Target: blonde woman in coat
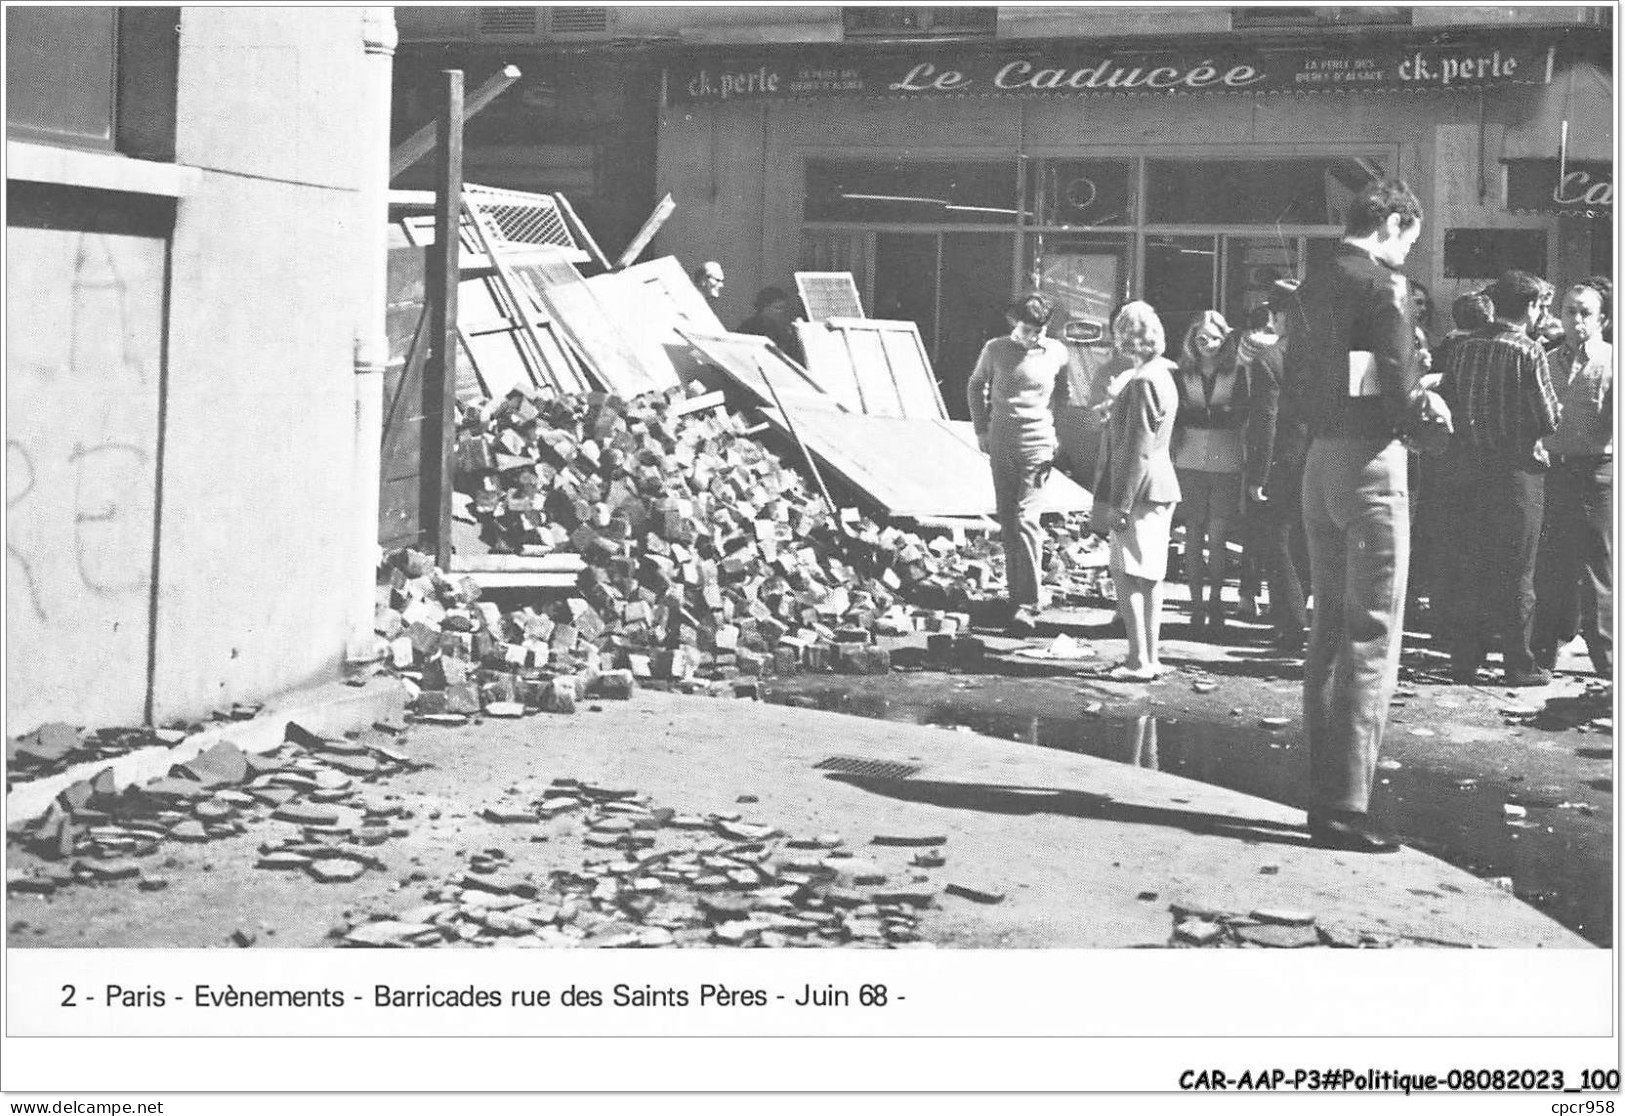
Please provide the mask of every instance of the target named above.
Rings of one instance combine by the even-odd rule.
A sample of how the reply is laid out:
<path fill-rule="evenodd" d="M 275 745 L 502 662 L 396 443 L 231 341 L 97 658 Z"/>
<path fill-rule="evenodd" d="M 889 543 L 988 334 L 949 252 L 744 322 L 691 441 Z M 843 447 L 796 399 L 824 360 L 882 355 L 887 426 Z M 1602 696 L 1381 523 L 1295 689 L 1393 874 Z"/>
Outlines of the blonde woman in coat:
<path fill-rule="evenodd" d="M 1182 495 L 1169 452 L 1179 402 L 1173 363 L 1165 358 L 1166 339 L 1162 323 L 1150 305 L 1137 300 L 1124 305 L 1112 322 L 1113 340 L 1119 352 L 1133 362 L 1133 368 L 1110 405 L 1106 439 L 1097 469 L 1092 516 L 1104 519 L 1110 543 L 1110 567 L 1116 588 L 1118 609 L 1127 633 L 1128 654 L 1124 662 L 1109 673 L 1114 680 L 1150 681 L 1168 670 L 1160 661 L 1159 646 L 1163 590 L 1174 508 Z"/>

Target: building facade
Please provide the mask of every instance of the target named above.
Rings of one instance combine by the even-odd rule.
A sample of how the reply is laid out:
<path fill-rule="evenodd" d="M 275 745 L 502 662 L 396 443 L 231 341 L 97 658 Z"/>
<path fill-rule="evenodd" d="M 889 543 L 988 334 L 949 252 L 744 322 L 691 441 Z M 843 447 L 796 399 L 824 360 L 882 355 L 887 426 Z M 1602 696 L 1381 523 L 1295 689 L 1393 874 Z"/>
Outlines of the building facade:
<path fill-rule="evenodd" d="M 185 720 L 337 675 L 349 649 L 371 633 L 376 520 L 390 71 L 395 29 L 389 9 L 107 8 L 68 7 L 7 9 L 7 735 L 56 719 L 94 727 Z"/>
<path fill-rule="evenodd" d="M 1372 176 L 1396 175 L 1410 181 L 1427 207 L 1424 235 L 1407 268 L 1441 309 L 1431 328 L 1444 332 L 1451 298 L 1516 265 L 1560 281 L 1612 271 L 1613 31 L 1609 9 L 1549 7 L 1175 8 L 1017 8 L 872 8 L 554 9 L 602 13 L 606 50 L 637 47 L 660 68 L 654 195 L 670 191 L 678 207 L 655 246 L 691 264 L 715 257 L 730 274 L 720 313 L 730 323 L 743 319 L 761 286 L 789 286 L 794 270 L 851 270 L 870 315 L 917 321 L 951 408 L 963 414 L 963 383 L 1007 296 L 1034 285 L 1052 292 L 1067 309 L 1074 339 L 1088 339 L 1125 297 L 1146 297 L 1165 315 L 1173 343 L 1198 311 L 1215 307 L 1238 324 L 1273 279 L 1297 274 L 1340 235 L 1346 198 Z M 401 8 L 406 37 L 481 39 L 507 9 L 437 10 L 432 25 Z M 1096 398 L 1103 345 L 1074 344 L 1073 396 L 1080 403 Z"/>

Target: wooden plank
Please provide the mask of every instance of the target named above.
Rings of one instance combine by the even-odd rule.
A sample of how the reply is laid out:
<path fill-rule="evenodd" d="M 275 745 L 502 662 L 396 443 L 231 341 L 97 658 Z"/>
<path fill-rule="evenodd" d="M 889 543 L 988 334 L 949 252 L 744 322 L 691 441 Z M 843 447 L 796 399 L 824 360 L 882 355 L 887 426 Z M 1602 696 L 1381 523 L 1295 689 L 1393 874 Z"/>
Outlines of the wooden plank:
<path fill-rule="evenodd" d="M 522 588 L 573 590 L 577 587 L 576 575 L 550 572 L 498 571 L 456 571 L 459 577 L 466 577 L 483 589 Z"/>
<path fill-rule="evenodd" d="M 437 564 L 446 569 L 451 555 L 451 497 L 453 489 L 458 295 L 460 273 L 458 224 L 462 210 L 461 195 L 463 164 L 463 73 L 456 69 L 442 71 L 443 95 L 438 123 L 436 173 L 438 200 L 435 214 L 436 244 L 430 249 L 427 273 L 427 297 L 431 318 L 430 336 L 435 358 L 424 373 L 424 407 L 423 500 L 420 516 L 420 529 L 433 531 L 431 545 Z"/>
<path fill-rule="evenodd" d="M 675 210 L 676 206 L 670 193 L 666 193 L 615 262 L 614 266 L 616 270 L 622 270 L 631 266 Z"/>
<path fill-rule="evenodd" d="M 585 224 L 577 215 L 567 197 L 561 193 L 551 195 L 570 227 L 576 239 L 587 247 L 591 260 L 603 270 L 608 271 L 612 267 Z"/>
<path fill-rule="evenodd" d="M 437 140 L 437 123 L 426 125 L 393 149 L 391 153 L 389 176 L 391 181 L 425 156 L 434 148 Z M 464 123 L 480 112 L 521 77 L 521 72 L 516 66 L 508 65 L 488 79 L 467 98 L 463 106 L 461 119 Z"/>
<path fill-rule="evenodd" d="M 568 552 L 539 556 L 530 556 L 490 553 L 454 556 L 452 569 L 457 572 L 549 572 L 575 575 L 587 567 L 585 561 L 580 554 Z"/>
<path fill-rule="evenodd" d="M 721 392 L 712 392 L 689 397 L 678 402 L 671 407 L 669 412 L 673 417 L 678 417 L 712 409 L 721 406 L 725 403 L 725 395 Z"/>

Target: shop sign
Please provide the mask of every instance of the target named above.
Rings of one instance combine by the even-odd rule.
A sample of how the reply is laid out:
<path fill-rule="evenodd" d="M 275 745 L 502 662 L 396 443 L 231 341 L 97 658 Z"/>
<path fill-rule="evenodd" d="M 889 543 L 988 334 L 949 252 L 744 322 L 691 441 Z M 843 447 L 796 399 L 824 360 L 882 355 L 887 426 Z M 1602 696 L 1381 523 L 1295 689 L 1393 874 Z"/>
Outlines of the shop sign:
<path fill-rule="evenodd" d="M 1468 42 L 1445 45 L 1364 44 L 1280 49 L 1245 47 L 1229 50 L 1116 51 L 1091 44 L 1056 44 L 1013 53 L 996 47 L 950 49 L 923 47 L 911 54 L 840 53 L 816 47 L 796 56 L 765 50 L 760 55 L 690 60 L 666 69 L 667 98 L 670 104 L 843 96 L 906 97 L 977 94 L 1058 95 L 1125 93 L 1154 94 L 1336 90 L 1424 90 L 1469 89 L 1550 82 L 1555 44 L 1528 33 L 1519 36 L 1480 36 Z"/>
<path fill-rule="evenodd" d="M 1587 214 L 1610 211 L 1613 203 L 1612 165 L 1608 163 L 1570 161 L 1562 164 L 1556 159 L 1516 159 L 1507 162 L 1507 209 L 1515 211 L 1567 214 Z"/>

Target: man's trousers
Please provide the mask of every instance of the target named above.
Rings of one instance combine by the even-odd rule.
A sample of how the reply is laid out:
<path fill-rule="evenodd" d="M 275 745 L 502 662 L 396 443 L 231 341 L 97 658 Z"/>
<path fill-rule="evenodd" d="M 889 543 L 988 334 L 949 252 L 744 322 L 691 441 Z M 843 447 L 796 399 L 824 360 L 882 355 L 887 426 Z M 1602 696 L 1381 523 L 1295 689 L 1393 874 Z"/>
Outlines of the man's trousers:
<path fill-rule="evenodd" d="M 1305 666 L 1304 711 L 1311 772 L 1311 812 L 1342 811 L 1366 813 L 1398 671 L 1410 543 L 1406 448 L 1397 441 L 1315 437 L 1308 452 L 1302 486 L 1303 515 L 1309 549 L 1314 610 Z"/>
<path fill-rule="evenodd" d="M 1537 658 L 1547 666 L 1557 650 L 1579 634 L 1584 637 L 1596 673 L 1607 677 L 1612 674 L 1613 628 L 1612 607 L 1613 462 L 1611 456 L 1573 456 L 1555 458 L 1545 478 L 1545 510 L 1535 578 L 1536 616 L 1532 643 Z"/>

